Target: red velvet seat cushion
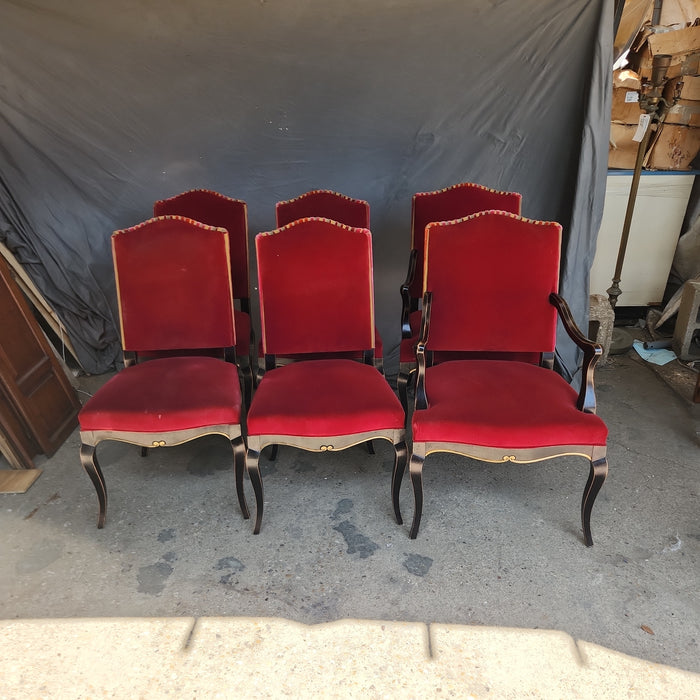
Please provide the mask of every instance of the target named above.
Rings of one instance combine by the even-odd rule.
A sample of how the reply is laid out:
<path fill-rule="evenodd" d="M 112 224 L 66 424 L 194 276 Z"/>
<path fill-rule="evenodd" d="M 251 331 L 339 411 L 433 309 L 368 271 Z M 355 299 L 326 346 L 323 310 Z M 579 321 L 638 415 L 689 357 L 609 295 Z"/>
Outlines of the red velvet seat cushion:
<path fill-rule="evenodd" d="M 162 432 L 204 427 L 210 425 L 240 424 L 241 396 L 237 367 L 233 364 L 209 357 L 175 357 L 153 360 L 125 368 L 112 378 L 88 401 L 79 414 L 81 430 L 101 430 L 139 432 Z"/>
<path fill-rule="evenodd" d="M 409 323 L 411 331 L 411 334 L 417 338 L 420 330 L 421 323 L 422 311 L 418 310 L 410 313 L 409 316 Z"/>
<path fill-rule="evenodd" d="M 384 378 L 374 367 L 350 360 L 334 359 L 330 360 L 311 360 L 290 364 L 267 372 L 256 390 L 247 417 L 247 431 L 249 435 L 292 435 L 302 437 L 317 437 L 352 434 L 381 429 L 402 429 L 404 424 L 404 412 L 398 399 Z"/>
<path fill-rule="evenodd" d="M 428 409 L 415 411 L 412 420 L 414 442 L 449 442 L 518 449 L 560 445 L 606 445 L 607 428 L 598 416 L 581 412 L 576 408 L 577 392 L 559 375 L 551 370 L 525 363 L 499 360 L 469 360 L 448 362 L 427 369 L 425 384 L 429 405 Z"/>

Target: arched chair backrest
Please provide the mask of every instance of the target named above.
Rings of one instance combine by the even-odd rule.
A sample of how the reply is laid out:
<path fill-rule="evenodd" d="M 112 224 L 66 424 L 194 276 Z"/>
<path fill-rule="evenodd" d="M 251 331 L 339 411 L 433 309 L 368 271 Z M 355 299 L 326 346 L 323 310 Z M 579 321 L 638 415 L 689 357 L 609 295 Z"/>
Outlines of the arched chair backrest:
<path fill-rule="evenodd" d="M 368 229 L 347 226 L 329 219 L 313 217 L 297 220 L 273 231 L 257 234 L 256 242 L 263 353 L 273 355 L 285 355 L 374 349 L 375 344 L 374 329 L 374 306 L 371 235 Z"/>
<path fill-rule="evenodd" d="M 154 216 L 177 215 L 187 217 L 211 226 L 226 228 L 229 234 L 230 261 L 234 298 L 248 300 L 250 296 L 249 285 L 249 256 L 247 206 L 244 201 L 232 198 L 211 190 L 203 189 L 193 189 L 163 200 L 156 201 L 154 205 Z"/>
<path fill-rule="evenodd" d="M 559 223 L 535 221 L 501 211 L 487 211 L 457 220 L 431 223 L 426 228 L 426 261 L 423 288 L 432 293 L 429 332 L 426 349 L 438 351 L 517 352 L 554 352 L 557 316 L 555 307 L 549 301 L 549 294 L 558 290 L 561 236 L 562 229 Z"/>
<path fill-rule="evenodd" d="M 488 210 L 500 210 L 520 215 L 522 197 L 518 193 L 495 190 L 475 183 L 461 183 L 439 190 L 413 194 L 412 203 L 411 234 L 411 248 L 417 250 L 416 272 L 409 290 L 411 298 L 420 298 L 422 294 L 422 276 L 426 226 L 432 222 L 453 220 Z"/>
<path fill-rule="evenodd" d="M 312 190 L 293 199 L 277 202 L 276 207 L 276 226 L 279 228 L 301 218 L 314 217 L 327 218 L 352 227 L 370 229 L 370 211 L 368 202 L 359 199 L 355 199 L 331 190 Z"/>
<path fill-rule="evenodd" d="M 163 216 L 154 218 L 127 229 L 115 231 L 112 237 L 112 244 L 123 347 L 125 351 L 136 352 L 235 347 L 228 237 L 226 229 L 213 227 L 179 216 Z"/>

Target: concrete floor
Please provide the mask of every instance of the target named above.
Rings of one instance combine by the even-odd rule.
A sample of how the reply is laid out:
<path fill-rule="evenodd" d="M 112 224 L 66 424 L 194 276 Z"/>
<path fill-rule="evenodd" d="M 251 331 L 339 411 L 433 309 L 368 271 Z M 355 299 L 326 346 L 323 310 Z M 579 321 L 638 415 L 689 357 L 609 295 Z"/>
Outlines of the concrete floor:
<path fill-rule="evenodd" d="M 537 630 L 555 631 L 576 641 L 688 672 L 683 677 L 700 695 L 700 604 L 699 587 L 700 561 L 700 407 L 633 353 L 613 357 L 596 371 L 599 413 L 608 425 L 610 474 L 595 504 L 592 521 L 594 548 L 583 546 L 579 517 L 580 500 L 589 467 L 584 459 L 573 457 L 528 465 L 481 463 L 450 455 L 432 455 L 426 460 L 424 513 L 418 540 L 407 538 L 413 500 L 407 479 L 402 492 L 403 527 L 394 522 L 389 489 L 392 461 L 389 443 L 377 443 L 374 457 L 361 446 L 337 453 L 307 453 L 283 447 L 276 462 L 261 458 L 266 504 L 261 534 L 253 537 L 251 521 L 243 521 L 236 501 L 228 442 L 217 436 L 140 457 L 137 447 L 105 442 L 98 450 L 110 497 L 105 530 L 96 530 L 97 500 L 91 483 L 80 467 L 78 430 L 51 459 L 36 458 L 44 473 L 24 495 L 0 495 L 0 619 L 0 648 L 5 659 L 9 649 L 34 648 L 55 623 L 30 624 L 32 618 L 73 619 L 58 643 L 72 648 L 86 618 L 149 618 L 167 618 L 188 639 L 194 624 L 206 618 L 279 618 L 311 625 L 346 619 L 419 624 L 419 629 L 460 629 L 466 635 L 493 629 L 492 647 L 505 653 L 517 646 L 504 630 L 521 629 L 520 644 Z M 530 668 L 535 695 L 547 685 L 537 672 L 544 658 L 533 640 Z M 25 688 L 29 672 L 20 659 L 13 682 Z M 413 626 L 391 627 L 397 639 L 411 639 Z M 488 681 L 469 690 L 476 698 L 488 694 Z M 92 391 L 104 378 L 81 379 L 83 387 Z M 650 696 L 667 698 L 662 689 L 647 683 Z M 514 665 L 501 671 L 518 679 Z M 394 646 L 396 659 L 403 658 L 399 641 Z M 322 650 L 328 639 L 316 638 Z"/>

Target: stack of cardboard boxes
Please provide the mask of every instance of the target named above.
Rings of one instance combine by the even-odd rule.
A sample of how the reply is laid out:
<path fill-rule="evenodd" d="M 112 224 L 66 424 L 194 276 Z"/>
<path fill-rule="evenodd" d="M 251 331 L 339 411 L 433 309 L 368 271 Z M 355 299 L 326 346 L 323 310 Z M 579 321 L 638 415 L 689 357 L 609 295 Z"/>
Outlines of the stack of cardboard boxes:
<path fill-rule="evenodd" d="M 639 103 L 650 83 L 653 56 L 663 54 L 672 56 L 662 91 L 664 99 L 659 110 L 662 115 L 661 123 L 655 124 L 643 162 L 644 168 L 655 170 L 690 170 L 700 149 L 700 16 L 689 26 L 678 24 L 651 27 L 648 22 L 643 25 L 634 42 L 628 57 L 629 67 L 614 72 L 613 79 L 612 117 L 609 156 L 609 168 L 630 169 L 634 167 L 641 135 L 638 129 L 640 118 L 645 112 Z M 695 1 L 691 4 L 697 8 L 700 15 L 700 4 Z"/>

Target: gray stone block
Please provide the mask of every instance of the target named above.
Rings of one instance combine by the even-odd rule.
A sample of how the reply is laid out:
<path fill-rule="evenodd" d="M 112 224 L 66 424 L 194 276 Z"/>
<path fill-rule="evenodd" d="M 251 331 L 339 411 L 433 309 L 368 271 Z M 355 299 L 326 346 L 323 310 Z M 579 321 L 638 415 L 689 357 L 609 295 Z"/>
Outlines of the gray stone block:
<path fill-rule="evenodd" d="M 700 329 L 700 280 L 691 280 L 684 284 L 675 327 L 672 346 L 677 356 L 682 360 L 686 361 L 700 359 L 700 354 L 697 347 L 693 348 L 693 339 L 695 332 Z"/>
<path fill-rule="evenodd" d="M 615 317 L 614 311 L 610 304 L 608 296 L 600 294 L 590 294 L 589 331 L 592 340 L 600 344 L 603 349 L 603 354 L 598 364 L 604 363 L 607 359 L 610 349 L 612 340 Z"/>

